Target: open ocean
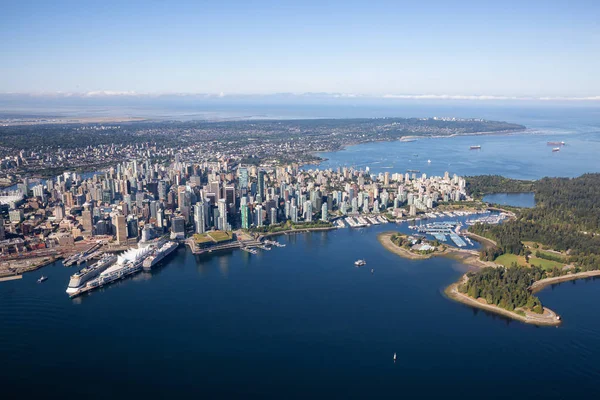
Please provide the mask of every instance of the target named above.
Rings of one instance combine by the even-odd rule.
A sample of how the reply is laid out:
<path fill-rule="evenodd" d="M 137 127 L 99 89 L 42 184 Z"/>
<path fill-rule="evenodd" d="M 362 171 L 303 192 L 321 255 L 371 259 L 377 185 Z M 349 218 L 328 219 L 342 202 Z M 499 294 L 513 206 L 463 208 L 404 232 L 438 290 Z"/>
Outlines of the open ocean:
<path fill-rule="evenodd" d="M 600 298 L 600 282 L 590 279 L 556 285 L 538 293 L 544 304 L 561 314 L 565 323 L 558 328 L 540 328 L 504 319 L 446 299 L 442 291 L 467 269 L 451 259 L 407 260 L 385 251 L 375 238 L 379 232 L 402 227 L 391 225 L 277 237 L 288 246 L 252 255 L 241 251 L 199 258 L 182 247 L 158 270 L 141 274 L 72 301 L 64 292 L 73 268 L 66 268 L 59 262 L 0 285 L 0 383 L 4 398 L 58 397 L 105 398 L 301 398 L 511 398 L 576 399 L 596 397 L 600 377 L 600 314 L 596 311 Z M 478 117 L 521 123 L 530 128 L 526 134 L 418 140 L 410 143 L 366 144 L 323 155 L 329 159 L 319 167 L 368 166 L 374 171 L 404 172 L 408 167 L 429 174 L 500 174 L 529 180 L 545 176 L 572 176 L 600 170 L 600 114 L 597 108 L 512 108 L 502 107 L 441 110 L 413 107 L 385 116 L 443 116 Z M 567 144 L 559 153 L 552 153 L 547 140 L 564 140 Z M 367 267 L 357 269 L 352 263 L 359 258 L 367 259 Z M 50 278 L 41 285 L 35 282 L 42 273 Z M 481 151 L 469 151 L 469 145 L 482 145 Z M 363 116 L 379 116 L 369 108 Z M 345 113 L 361 116 L 355 109 Z"/>

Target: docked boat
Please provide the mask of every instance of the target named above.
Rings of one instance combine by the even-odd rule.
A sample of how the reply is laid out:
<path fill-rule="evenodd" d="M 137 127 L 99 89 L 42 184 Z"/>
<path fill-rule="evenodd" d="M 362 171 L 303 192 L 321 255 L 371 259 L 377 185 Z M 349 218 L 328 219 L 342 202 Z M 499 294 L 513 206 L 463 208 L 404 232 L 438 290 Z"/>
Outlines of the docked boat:
<path fill-rule="evenodd" d="M 37 281 L 39 283 L 41 283 L 47 280 L 48 279 L 47 277 L 42 275 Z"/>
<path fill-rule="evenodd" d="M 154 249 L 154 247 L 150 246 L 151 247 L 133 248 L 118 256 L 117 261 L 100 273 L 97 277 L 90 280 L 83 286 L 68 295 L 72 298 L 93 289 L 100 287 L 138 272 L 142 270 L 143 261 L 147 258 Z"/>
<path fill-rule="evenodd" d="M 476 150 L 481 149 L 481 145 L 473 145 L 475 146 L 470 146 L 470 150 Z"/>
<path fill-rule="evenodd" d="M 150 270 L 161 261 L 170 254 L 178 247 L 178 243 L 170 241 L 165 243 L 156 250 L 155 250 L 153 254 L 147 257 L 143 262 L 143 268 L 146 272 Z"/>
<path fill-rule="evenodd" d="M 70 294 L 75 292 L 85 285 L 89 281 L 95 278 L 109 267 L 114 264 L 117 260 L 117 256 L 110 254 L 104 254 L 98 262 L 88 267 L 82 269 L 78 272 L 72 275 L 69 282 L 66 292 Z"/>
<path fill-rule="evenodd" d="M 366 265 L 366 261 L 361 259 L 360 259 L 356 261 L 355 262 L 355 266 L 360 267 Z"/>
<path fill-rule="evenodd" d="M 143 248 L 131 249 L 119 256 L 117 262 L 100 274 L 100 275 L 97 279 L 100 286 L 101 286 L 139 271 L 142 269 L 143 262 L 149 255 L 153 248 L 149 247 L 145 247 Z"/>

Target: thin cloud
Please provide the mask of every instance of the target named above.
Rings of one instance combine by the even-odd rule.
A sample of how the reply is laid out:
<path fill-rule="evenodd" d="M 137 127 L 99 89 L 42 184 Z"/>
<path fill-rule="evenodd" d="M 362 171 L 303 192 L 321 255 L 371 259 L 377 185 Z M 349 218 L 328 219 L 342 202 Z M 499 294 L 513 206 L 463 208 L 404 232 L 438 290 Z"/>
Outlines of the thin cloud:
<path fill-rule="evenodd" d="M 291 99 L 295 98 L 334 99 L 360 99 L 419 100 L 435 100 L 444 101 L 448 100 L 463 101 L 565 101 L 593 102 L 600 101 L 600 95 L 596 96 L 567 97 L 563 96 L 511 96 L 489 95 L 460 95 L 438 94 L 394 94 L 372 95 L 353 93 L 328 93 L 322 92 L 257 94 L 229 93 L 220 92 L 216 93 L 170 92 L 141 93 L 133 91 L 99 90 L 100 91 L 76 92 L 48 92 L 26 93 L 8 92 L 0 93 L 0 96 L 11 97 L 15 96 L 32 97 L 63 98 L 87 98 L 136 97 L 145 98 L 168 97 L 183 97 L 222 98 L 243 98 L 247 99 L 258 98 L 282 98 Z"/>

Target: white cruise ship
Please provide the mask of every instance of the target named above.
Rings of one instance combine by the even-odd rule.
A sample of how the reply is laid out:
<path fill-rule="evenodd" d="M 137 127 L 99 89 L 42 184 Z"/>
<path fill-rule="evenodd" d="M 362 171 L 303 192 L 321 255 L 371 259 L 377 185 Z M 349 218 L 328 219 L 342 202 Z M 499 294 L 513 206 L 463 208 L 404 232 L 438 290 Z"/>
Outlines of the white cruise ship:
<path fill-rule="evenodd" d="M 76 273 L 71 276 L 66 292 L 70 294 L 75 292 L 85 285 L 88 281 L 96 277 L 117 261 L 117 256 L 110 254 L 104 254 L 98 262 L 88 267 L 82 269 Z"/>
<path fill-rule="evenodd" d="M 154 251 L 154 253 L 146 258 L 143 263 L 143 270 L 148 271 L 176 249 L 178 247 L 178 243 L 169 241 L 160 246 L 159 248 Z"/>

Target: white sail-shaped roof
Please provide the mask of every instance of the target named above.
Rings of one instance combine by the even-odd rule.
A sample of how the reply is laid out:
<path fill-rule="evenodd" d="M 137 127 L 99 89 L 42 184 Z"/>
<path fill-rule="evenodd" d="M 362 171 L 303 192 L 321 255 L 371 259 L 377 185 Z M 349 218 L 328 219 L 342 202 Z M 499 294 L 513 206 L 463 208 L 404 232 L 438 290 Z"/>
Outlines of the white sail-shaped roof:
<path fill-rule="evenodd" d="M 101 275 L 105 275 L 109 274 L 114 271 L 124 267 L 128 263 L 137 261 L 141 259 L 147 255 L 152 249 L 151 247 L 147 247 L 143 248 L 133 248 L 128 250 L 124 253 L 118 256 L 117 262 L 102 273 Z"/>

